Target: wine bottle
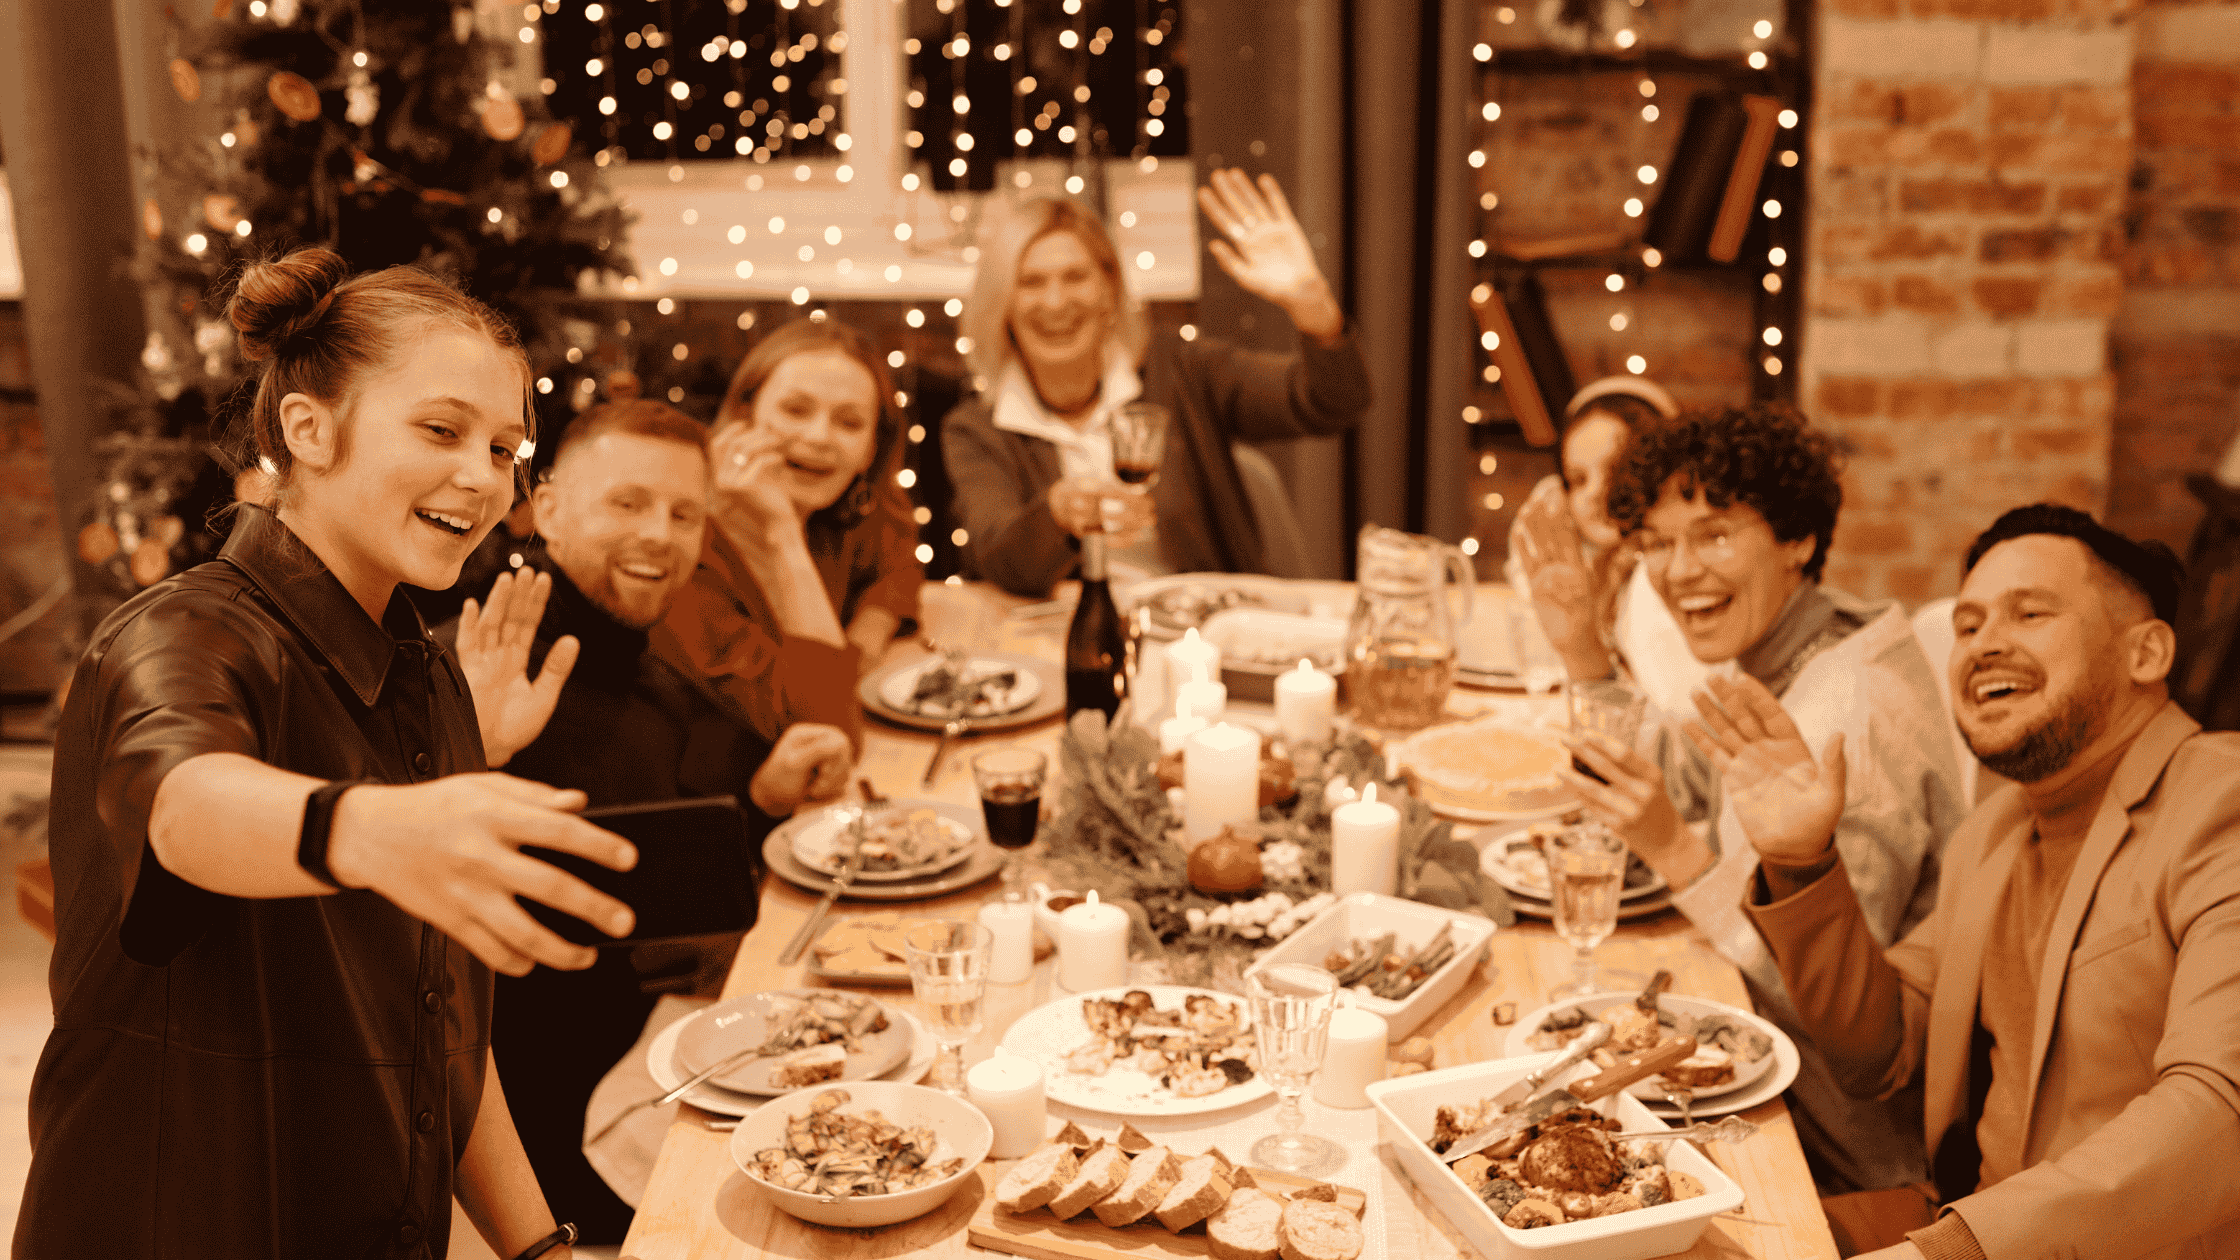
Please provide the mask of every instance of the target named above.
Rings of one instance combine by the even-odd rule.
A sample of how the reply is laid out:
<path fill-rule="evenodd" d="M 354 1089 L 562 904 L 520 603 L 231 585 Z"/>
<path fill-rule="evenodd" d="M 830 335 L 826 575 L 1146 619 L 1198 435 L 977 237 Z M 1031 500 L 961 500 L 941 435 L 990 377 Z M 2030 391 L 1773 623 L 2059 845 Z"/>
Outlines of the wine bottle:
<path fill-rule="evenodd" d="M 1081 551 L 1081 595 L 1068 631 L 1066 646 L 1066 710 L 1068 717 L 1084 708 L 1101 710 L 1109 722 L 1116 713 L 1126 686 L 1124 672 L 1125 644 L 1124 625 L 1109 591 L 1105 553 L 1106 538 L 1101 532 L 1083 535 Z"/>

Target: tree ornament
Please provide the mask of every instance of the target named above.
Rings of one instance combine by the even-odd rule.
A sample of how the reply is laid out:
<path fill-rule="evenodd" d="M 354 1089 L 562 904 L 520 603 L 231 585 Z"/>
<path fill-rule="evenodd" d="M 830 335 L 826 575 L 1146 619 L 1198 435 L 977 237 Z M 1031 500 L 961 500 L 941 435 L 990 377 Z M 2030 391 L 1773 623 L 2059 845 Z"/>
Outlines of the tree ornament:
<path fill-rule="evenodd" d="M 212 18 L 217 21 L 225 21 L 231 16 L 233 5 L 233 0 L 213 0 L 212 9 Z"/>
<path fill-rule="evenodd" d="M 173 58 L 169 64 L 170 77 L 176 93 L 184 102 L 193 103 L 201 98 L 202 88 L 198 70 L 192 63 L 182 58 Z"/>
<path fill-rule="evenodd" d="M 481 123 L 486 133 L 493 139 L 502 143 L 514 141 L 523 134 L 526 124 L 525 112 L 519 102 L 509 94 L 491 98 L 485 105 L 481 114 Z"/>
<path fill-rule="evenodd" d="M 132 551 L 129 566 L 133 580 L 143 587 L 150 586 L 161 580 L 168 574 L 170 567 L 169 548 L 153 538 L 143 538 Z"/>
<path fill-rule="evenodd" d="M 380 102 L 379 88 L 372 80 L 368 72 L 361 68 L 353 71 L 345 91 L 346 106 L 344 119 L 353 126 L 366 126 L 372 123 L 378 114 Z"/>
<path fill-rule="evenodd" d="M 145 235 L 152 241 L 160 240 L 163 232 L 164 225 L 161 209 L 152 197 L 144 201 L 142 209 L 142 225 Z"/>
<path fill-rule="evenodd" d="M 204 196 L 202 204 L 204 221 L 212 229 L 221 233 L 232 233 L 243 218 L 238 198 L 230 194 L 215 193 Z"/>
<path fill-rule="evenodd" d="M 318 92 L 310 82 L 299 74 L 284 70 L 273 74 L 267 83 L 267 93 L 273 103 L 284 114 L 297 122 L 310 122 L 320 117 L 322 110 Z"/>
<path fill-rule="evenodd" d="M 163 515 L 155 518 L 149 522 L 149 536 L 169 548 L 180 542 L 184 536 L 185 528 L 183 521 L 175 515 Z"/>
<path fill-rule="evenodd" d="M 80 559 L 90 565 L 101 565 L 119 553 L 121 542 L 116 529 L 105 521 L 97 520 L 86 525 L 78 535 L 77 548 Z"/>
<path fill-rule="evenodd" d="M 532 158 L 538 165 L 554 165 L 566 157 L 572 141 L 572 126 L 565 122 L 555 122 L 544 127 L 539 133 L 532 150 Z"/>

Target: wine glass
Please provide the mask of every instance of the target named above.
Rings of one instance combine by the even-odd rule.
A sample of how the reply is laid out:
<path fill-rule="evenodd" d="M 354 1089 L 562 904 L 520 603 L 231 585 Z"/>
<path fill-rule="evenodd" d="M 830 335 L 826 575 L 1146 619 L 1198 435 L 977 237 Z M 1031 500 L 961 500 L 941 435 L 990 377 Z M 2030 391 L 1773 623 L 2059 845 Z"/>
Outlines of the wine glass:
<path fill-rule="evenodd" d="M 1336 1004 L 1337 984 L 1330 971 L 1320 967 L 1294 963 L 1269 966 L 1246 976 L 1260 1070 L 1278 1093 L 1278 1132 L 1258 1140 L 1249 1151 L 1255 1161 L 1275 1169 L 1309 1176 L 1336 1171 L 1346 1160 L 1345 1148 L 1304 1130 L 1300 1103 L 1322 1061 L 1327 1043 L 1328 1025 Z"/>
<path fill-rule="evenodd" d="M 1163 454 L 1164 443 L 1171 420 L 1171 411 L 1164 405 L 1146 402 L 1130 402 L 1116 409 L 1107 423 L 1111 438 L 1116 477 L 1125 484 L 1149 489 L 1156 481 Z"/>
<path fill-rule="evenodd" d="M 904 932 L 904 944 L 914 995 L 940 1049 L 928 1080 L 937 1088 L 963 1099 L 966 1095 L 962 1058 L 962 1046 L 983 1028 L 985 987 L 992 953 L 993 932 L 978 923 L 953 920 L 938 920 L 918 924 Z"/>
<path fill-rule="evenodd" d="M 1007 902 L 1025 901 L 1022 851 L 1031 845 L 1036 836 L 1042 791 L 1047 771 L 1047 755 L 1031 749 L 1012 746 L 983 751 L 971 759 L 971 769 L 980 797 L 989 840 L 1004 852 L 1003 899 Z"/>
<path fill-rule="evenodd" d="M 1594 949 L 1615 930 L 1617 909 L 1628 856 L 1624 843 L 1607 825 L 1591 820 L 1571 825 L 1549 841 L 1546 850 L 1556 931 L 1575 949 L 1572 981 L 1552 990 L 1550 997 L 1558 999 L 1588 995 L 1599 991 L 1595 982 Z"/>

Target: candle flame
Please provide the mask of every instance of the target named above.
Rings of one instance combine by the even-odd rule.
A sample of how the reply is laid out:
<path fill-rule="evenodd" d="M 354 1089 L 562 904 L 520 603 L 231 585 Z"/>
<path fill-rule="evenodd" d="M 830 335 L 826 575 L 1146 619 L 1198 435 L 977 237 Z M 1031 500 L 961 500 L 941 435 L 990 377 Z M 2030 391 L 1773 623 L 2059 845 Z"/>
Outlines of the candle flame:
<path fill-rule="evenodd" d="M 1299 663 L 1298 672 L 1305 674 L 1310 674 L 1314 672 L 1314 668 L 1310 659 L 1302 658 Z"/>
<path fill-rule="evenodd" d="M 1364 803 L 1371 804 L 1376 803 L 1377 787 L 1376 782 L 1372 781 L 1365 785 L 1361 798 Z"/>
<path fill-rule="evenodd" d="M 1091 888 L 1086 895 L 1085 904 L 1093 906 L 1099 904 L 1099 898 L 1097 890 Z"/>
<path fill-rule="evenodd" d="M 1196 627 L 1188 627 L 1185 632 L 1184 641 L 1186 645 L 1195 645 L 1200 641 L 1200 636 Z"/>

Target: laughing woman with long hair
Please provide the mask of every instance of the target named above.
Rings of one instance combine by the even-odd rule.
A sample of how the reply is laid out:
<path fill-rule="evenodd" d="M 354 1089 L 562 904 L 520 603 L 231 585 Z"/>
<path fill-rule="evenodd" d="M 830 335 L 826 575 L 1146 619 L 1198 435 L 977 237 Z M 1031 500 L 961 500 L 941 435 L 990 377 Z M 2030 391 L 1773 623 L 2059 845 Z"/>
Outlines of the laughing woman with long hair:
<path fill-rule="evenodd" d="M 497 1254 L 513 1257 L 556 1233 L 488 1062 L 493 970 L 588 966 L 594 955 L 536 924 L 514 899 L 526 895 L 624 935 L 629 909 L 518 848 L 528 842 L 623 867 L 635 860 L 627 843 L 575 816 L 582 796 L 485 771 L 485 747 L 522 743 L 541 724 L 575 651 L 572 646 L 536 681 L 494 679 L 436 647 L 399 585 L 442 590 L 514 499 L 516 453 L 530 439 L 526 362 L 511 331 L 487 309 L 425 273 L 404 267 L 353 277 L 335 254 L 313 248 L 246 269 L 229 310 L 247 356 L 262 366 L 251 418 L 257 453 L 273 473 L 270 506 L 241 505 L 221 557 L 146 590 L 103 622 L 77 668 L 56 740 L 51 820 L 58 938 L 50 977 L 56 1022 L 36 1069 L 29 1103 L 33 1158 L 14 1243 L 16 1257 L 444 1257 L 454 1195 Z"/>

